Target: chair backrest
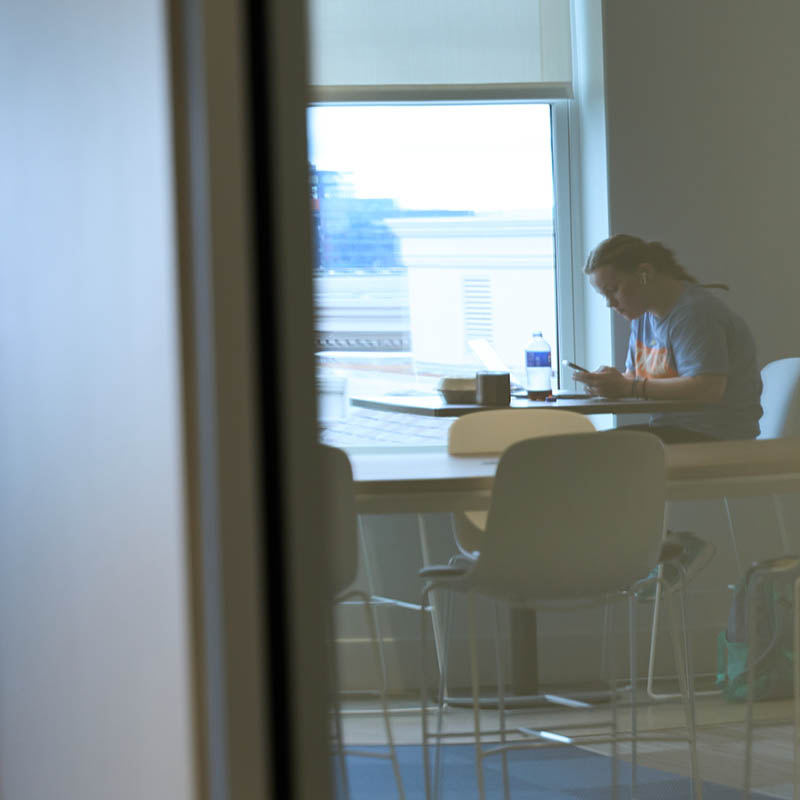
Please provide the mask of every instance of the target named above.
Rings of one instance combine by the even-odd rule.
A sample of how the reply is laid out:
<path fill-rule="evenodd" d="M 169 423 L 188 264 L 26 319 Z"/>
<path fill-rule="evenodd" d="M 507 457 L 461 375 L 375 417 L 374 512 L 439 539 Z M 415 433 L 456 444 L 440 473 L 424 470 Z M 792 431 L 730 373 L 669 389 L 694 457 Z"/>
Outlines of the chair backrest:
<path fill-rule="evenodd" d="M 536 437 L 572 433 L 593 432 L 595 428 L 591 421 L 583 415 L 563 410 L 515 409 L 506 408 L 474 412 L 458 418 L 451 425 L 448 432 L 448 453 L 455 455 L 478 454 L 499 454 L 512 444 L 522 440 Z"/>
<path fill-rule="evenodd" d="M 501 456 L 494 484 L 485 537 L 480 556 L 469 577 L 470 583 L 490 587 L 510 600 L 530 599 L 569 600 L 602 595 L 628 586 L 642 578 L 657 564 L 662 539 L 665 498 L 665 461 L 663 443 L 651 433 L 625 431 L 611 431 L 535 438 L 512 444 Z"/>
<path fill-rule="evenodd" d="M 764 413 L 760 421 L 761 432 L 758 438 L 763 439 L 796 436 L 800 435 L 800 357 L 791 357 L 777 360 L 769 363 L 760 371 L 763 385 L 761 403 Z"/>
<path fill-rule="evenodd" d="M 329 532 L 329 551 L 331 584 L 335 595 L 341 593 L 355 581 L 358 565 L 357 521 L 354 498 L 352 468 L 347 454 L 340 449 L 320 444 L 322 472 L 322 495 L 320 499 L 323 510 L 323 518 Z"/>

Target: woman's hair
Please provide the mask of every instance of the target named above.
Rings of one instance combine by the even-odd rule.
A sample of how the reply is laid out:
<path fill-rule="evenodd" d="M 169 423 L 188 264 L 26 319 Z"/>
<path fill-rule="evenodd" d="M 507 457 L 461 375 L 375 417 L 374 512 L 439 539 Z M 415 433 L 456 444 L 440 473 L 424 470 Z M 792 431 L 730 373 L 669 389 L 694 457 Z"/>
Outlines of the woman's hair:
<path fill-rule="evenodd" d="M 626 234 L 617 234 L 601 242 L 590 253 L 583 272 L 589 274 L 604 266 L 610 266 L 624 273 L 633 273 L 639 265 L 646 263 L 651 265 L 657 274 L 665 275 L 675 279 L 698 284 L 697 279 L 690 275 L 682 265 L 678 263 L 672 251 L 659 242 L 648 242 L 638 237 Z M 729 288 L 726 284 L 716 283 L 714 284 L 701 284 L 707 288 Z"/>

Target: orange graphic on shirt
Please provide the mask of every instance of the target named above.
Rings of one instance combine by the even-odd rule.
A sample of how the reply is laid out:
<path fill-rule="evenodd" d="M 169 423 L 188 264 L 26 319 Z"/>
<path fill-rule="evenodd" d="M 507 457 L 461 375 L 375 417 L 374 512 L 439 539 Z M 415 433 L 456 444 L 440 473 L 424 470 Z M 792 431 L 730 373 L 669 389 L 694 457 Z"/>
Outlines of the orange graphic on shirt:
<path fill-rule="evenodd" d="M 648 347 L 642 342 L 637 340 L 634 363 L 636 376 L 642 378 L 662 378 L 679 376 L 676 370 L 670 363 L 668 348 Z"/>

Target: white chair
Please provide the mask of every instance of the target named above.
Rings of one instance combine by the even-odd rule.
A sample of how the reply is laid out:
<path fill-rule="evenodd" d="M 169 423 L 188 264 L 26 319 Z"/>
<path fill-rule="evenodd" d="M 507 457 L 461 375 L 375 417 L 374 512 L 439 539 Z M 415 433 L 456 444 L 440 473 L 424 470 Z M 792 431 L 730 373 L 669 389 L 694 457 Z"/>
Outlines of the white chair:
<path fill-rule="evenodd" d="M 760 423 L 761 432 L 758 438 L 762 439 L 777 438 L 800 435 L 800 356 L 780 359 L 769 363 L 760 371 L 763 385 L 761 402 L 764 413 Z"/>
<path fill-rule="evenodd" d="M 344 451 L 320 444 L 324 494 L 323 499 L 330 538 L 330 562 L 334 604 L 339 605 L 355 602 L 363 607 L 372 645 L 378 684 L 375 694 L 379 701 L 388 746 L 385 753 L 345 746 L 342 732 L 341 713 L 335 653 L 331 659 L 334 669 L 337 694 L 334 703 L 334 734 L 344 796 L 350 797 L 344 754 L 390 760 L 400 800 L 404 800 L 405 796 L 394 743 L 386 698 L 386 675 L 382 640 L 379 634 L 374 613 L 375 600 L 367 593 L 353 587 L 358 569 L 357 517 L 355 511 L 351 464 Z M 332 619 L 330 642 L 334 641 Z"/>
<path fill-rule="evenodd" d="M 800 357 L 789 357 L 770 362 L 761 369 L 762 390 L 761 399 L 763 415 L 760 421 L 759 439 L 765 439 L 800 436 Z M 648 673 L 648 693 L 652 699 L 658 700 L 676 697 L 674 693 L 657 693 L 654 689 L 654 665 L 660 595 L 659 591 L 654 608 L 650 662 Z M 775 515 L 782 553 L 789 553 L 791 549 L 779 495 L 771 494 L 771 499 Z M 723 502 L 728 524 L 731 546 L 738 574 L 743 577 L 744 571 L 736 539 L 733 516 L 728 498 L 724 497 Z M 697 693 L 706 695 L 717 694 L 719 690 L 712 690 Z"/>
<path fill-rule="evenodd" d="M 537 410 L 493 409 L 465 415 L 455 420 L 448 431 L 448 453 L 452 455 L 498 455 L 514 442 L 541 436 L 591 432 L 596 428 L 586 416 L 572 412 L 554 409 L 546 411 Z M 467 511 L 453 514 L 455 540 L 462 553 L 469 556 L 480 550 L 487 515 L 485 511 Z"/>
<path fill-rule="evenodd" d="M 762 389 L 761 403 L 764 414 L 761 419 L 759 439 L 767 439 L 800 436 L 800 357 L 788 357 L 768 363 L 761 371 Z M 794 683 L 794 797 L 800 800 L 800 762 L 797 755 L 800 750 L 800 651 L 800 615 L 796 612 L 800 605 L 800 577 L 795 582 L 794 661 L 795 668 Z M 755 564 L 747 572 L 748 580 L 790 569 L 797 571 L 800 560 L 797 556 L 788 556 L 791 548 L 787 533 L 780 497 L 774 493 L 771 497 L 784 556 Z M 746 723 L 745 788 L 746 797 L 750 794 L 753 725 L 752 698 L 751 692 L 748 696 Z M 742 569 L 734 534 L 733 521 L 728 502 L 726 497 L 725 503 L 734 555 L 741 575 Z M 748 630 L 748 640 L 753 641 L 752 632 Z M 752 673 L 748 678 L 751 687 L 753 679 Z"/>
<path fill-rule="evenodd" d="M 800 436 L 800 357 L 788 357 L 768 363 L 761 371 L 762 389 L 761 404 L 764 412 L 760 422 L 760 439 L 767 439 Z M 783 553 L 781 557 L 756 563 L 746 572 L 747 586 L 752 581 L 791 570 L 796 573 L 800 570 L 800 557 L 789 555 L 791 548 L 787 533 L 780 496 L 773 494 L 771 498 L 775 514 Z M 794 583 L 795 612 L 794 625 L 794 784 L 793 798 L 800 800 L 800 761 L 797 756 L 800 751 L 800 614 L 797 610 L 800 606 L 800 577 Z M 753 726 L 752 691 L 753 675 L 751 670 L 748 683 L 751 688 L 747 699 L 744 784 L 745 796 L 750 796 Z M 733 521 L 728 502 L 725 497 L 725 506 L 728 519 L 733 551 L 740 574 L 742 569 L 734 534 Z M 754 640 L 753 631 L 748 627 L 748 642 L 751 646 Z"/>
<path fill-rule="evenodd" d="M 784 583 L 784 591 L 791 594 L 792 636 L 793 756 L 793 799 L 800 800 L 800 582 L 800 555 L 785 555 L 777 558 L 754 563 L 745 574 L 746 640 L 750 655 L 748 659 L 745 728 L 745 747 L 743 793 L 746 798 L 751 798 L 753 734 L 756 725 L 753 712 L 757 644 L 756 621 L 758 617 L 755 595 L 759 582 L 769 578 Z M 775 726 L 776 719 L 770 719 L 767 724 Z M 781 640 L 781 648 L 786 644 Z"/>
<path fill-rule="evenodd" d="M 449 454 L 459 456 L 475 455 L 498 456 L 510 445 L 521 440 L 543 436 L 596 431 L 595 427 L 587 417 L 578 413 L 554 409 L 545 411 L 502 408 L 475 412 L 457 418 L 449 428 L 447 449 Z M 462 562 L 466 565 L 478 555 L 484 535 L 487 515 L 487 511 L 458 511 L 451 515 L 454 537 L 460 554 L 450 560 L 451 566 Z M 443 652 L 442 621 L 434 606 L 432 622 L 439 666 L 446 658 Z M 462 700 L 449 697 L 448 702 L 455 705 L 462 705 Z M 420 521 L 422 531 L 424 522 Z"/>
<path fill-rule="evenodd" d="M 760 439 L 766 439 L 800 436 L 800 357 L 788 357 L 768 363 L 761 371 L 762 389 L 761 404 L 764 412 L 760 422 Z M 791 570 L 797 573 L 800 569 L 800 557 L 789 555 L 791 548 L 787 533 L 780 497 L 774 493 L 771 497 L 784 556 L 754 564 L 746 573 L 747 585 L 753 580 Z M 795 610 L 794 627 L 794 784 L 793 797 L 800 800 L 800 762 L 797 757 L 800 750 L 800 613 L 796 613 L 800 605 L 800 577 L 794 583 Z M 752 688 L 747 697 L 744 787 L 746 796 L 750 796 L 753 722 L 752 697 L 753 674 L 751 670 L 747 684 Z M 734 534 L 733 520 L 726 497 L 725 504 L 734 555 L 741 575 L 742 569 Z M 748 642 L 752 647 L 753 631 L 748 628 Z"/>
<path fill-rule="evenodd" d="M 508 797 L 506 752 L 513 749 L 568 743 L 577 744 L 612 742 L 612 786 L 616 788 L 617 742 L 631 741 L 633 780 L 635 786 L 637 729 L 636 710 L 637 667 L 635 597 L 639 589 L 657 579 L 641 580 L 658 562 L 662 541 L 665 492 L 664 446 L 656 436 L 642 432 L 613 431 L 533 438 L 513 444 L 500 456 L 481 552 L 465 570 L 464 566 L 429 568 L 420 572 L 427 581 L 423 590 L 423 605 L 430 592 L 443 589 L 466 593 L 470 615 L 469 634 L 477 784 L 481 800 L 485 797 L 483 758 L 501 753 L 506 793 Z M 631 733 L 619 733 L 616 722 L 617 698 L 616 675 L 610 675 L 610 730 L 592 734 L 582 724 L 573 735 L 527 727 L 511 731 L 507 729 L 504 700 L 504 650 L 498 643 L 498 730 L 481 730 L 478 663 L 474 617 L 475 597 L 480 595 L 520 608 L 559 610 L 604 605 L 610 613 L 619 599 L 628 598 Z M 693 692 L 682 592 L 676 593 L 681 601 L 681 638 L 674 641 L 686 716 L 686 733 L 681 739 L 689 743 L 693 790 L 699 789 L 695 746 Z M 432 796 L 428 743 L 453 734 L 441 733 L 442 683 L 439 689 L 439 722 L 436 733 L 428 732 L 427 695 L 423 675 L 422 726 L 427 798 Z M 548 696 L 552 701 L 569 706 L 577 705 L 567 698 Z M 484 748 L 485 737 L 498 737 L 500 743 Z M 425 620 L 422 616 L 423 652 L 425 645 Z"/>
<path fill-rule="evenodd" d="M 782 438 L 800 435 L 800 357 L 790 357 L 768 363 L 761 371 L 761 376 L 763 385 L 761 402 L 764 413 L 760 422 L 760 431 L 759 439 Z M 779 496 L 774 494 L 771 496 L 784 554 L 791 550 Z"/>
<path fill-rule="evenodd" d="M 761 369 L 762 388 L 761 403 L 763 411 L 758 439 L 780 438 L 800 435 L 800 357 L 789 357 L 770 362 Z M 771 497 L 778 527 L 778 532 L 784 553 L 788 553 L 790 549 L 781 503 L 778 494 Z M 724 501 L 729 527 L 733 551 L 739 574 L 744 574 L 734 533 L 733 520 L 727 497 Z"/>

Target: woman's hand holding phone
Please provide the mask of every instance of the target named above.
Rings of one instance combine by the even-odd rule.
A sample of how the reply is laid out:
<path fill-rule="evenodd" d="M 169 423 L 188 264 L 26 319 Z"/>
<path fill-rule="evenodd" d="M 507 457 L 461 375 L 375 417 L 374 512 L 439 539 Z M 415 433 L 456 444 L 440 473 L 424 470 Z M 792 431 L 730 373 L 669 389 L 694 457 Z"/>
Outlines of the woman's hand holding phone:
<path fill-rule="evenodd" d="M 576 381 L 585 384 L 588 394 L 612 398 L 630 395 L 629 380 L 618 370 L 612 367 L 604 366 L 594 372 L 584 371 L 576 372 L 573 377 Z"/>

